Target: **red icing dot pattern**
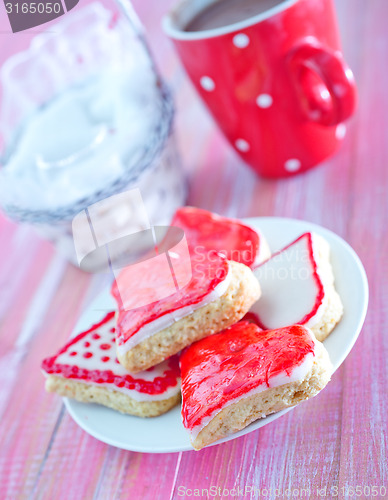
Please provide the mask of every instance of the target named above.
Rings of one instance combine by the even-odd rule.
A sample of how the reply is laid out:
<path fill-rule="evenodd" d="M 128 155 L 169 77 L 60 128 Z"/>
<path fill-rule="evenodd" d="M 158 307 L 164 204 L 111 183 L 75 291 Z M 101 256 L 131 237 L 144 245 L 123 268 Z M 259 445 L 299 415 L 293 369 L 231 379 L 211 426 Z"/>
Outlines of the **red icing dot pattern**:
<path fill-rule="evenodd" d="M 100 345 L 100 349 L 105 350 L 109 350 L 111 347 L 111 345 L 106 343 Z"/>
<path fill-rule="evenodd" d="M 89 343 L 91 342 L 85 341 L 84 343 L 84 347 L 90 347 L 91 344 Z"/>
<path fill-rule="evenodd" d="M 75 351 L 73 351 L 68 354 L 71 356 L 76 356 L 77 354 L 77 352 Z"/>
<path fill-rule="evenodd" d="M 63 376 L 64 378 L 88 381 L 96 383 L 112 384 L 118 387 L 130 389 L 146 394 L 154 395 L 163 393 L 170 387 L 176 387 L 180 376 L 179 363 L 179 359 L 177 355 L 171 357 L 168 361 L 168 366 L 162 376 L 157 377 L 152 381 L 142 379 L 138 376 L 128 374 L 124 375 L 118 375 L 110 370 L 90 370 L 73 365 L 56 363 L 57 357 L 68 351 L 72 347 L 85 340 L 86 334 L 97 340 L 102 336 L 94 332 L 114 318 L 116 312 L 109 312 L 102 321 L 95 325 L 85 332 L 81 333 L 67 343 L 55 356 L 45 359 L 42 363 L 42 369 L 48 374 L 55 374 Z M 94 355 L 91 352 L 87 351 L 83 355 L 86 359 Z M 105 363 L 110 359 L 107 355 L 100 359 Z M 76 351 L 72 350 L 69 355 L 77 355 Z"/>

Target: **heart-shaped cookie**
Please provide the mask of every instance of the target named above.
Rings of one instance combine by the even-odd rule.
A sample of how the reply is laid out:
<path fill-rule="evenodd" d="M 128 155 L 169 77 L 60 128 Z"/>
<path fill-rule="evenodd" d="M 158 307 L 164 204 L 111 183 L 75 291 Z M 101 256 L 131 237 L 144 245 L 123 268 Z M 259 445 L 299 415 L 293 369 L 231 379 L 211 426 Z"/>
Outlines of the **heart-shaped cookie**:
<path fill-rule="evenodd" d="M 236 219 L 224 217 L 205 210 L 193 207 L 182 207 L 176 211 L 171 224 L 184 230 L 188 243 L 193 249 L 194 253 L 204 254 L 209 250 L 216 250 L 224 254 L 228 259 L 242 263 L 249 267 L 253 267 L 270 257 L 270 251 L 267 243 L 263 235 L 256 230 Z"/>
<path fill-rule="evenodd" d="M 294 324 L 302 324 L 311 328 L 318 340 L 324 340 L 341 318 L 343 311 L 341 300 L 334 287 L 334 278 L 330 262 L 330 249 L 328 243 L 319 235 L 310 232 L 304 234 L 255 269 L 254 273 L 258 280 L 262 289 L 262 298 L 252 306 L 251 311 L 257 315 L 260 325 L 265 329 L 272 329 Z"/>
<path fill-rule="evenodd" d="M 253 323 L 242 321 L 221 332 L 199 341 L 184 350 L 180 359 L 182 382 L 182 415 L 184 426 L 189 432 L 194 448 L 199 449 L 229 434 L 242 429 L 255 420 L 284 408 L 292 406 L 317 394 L 329 381 L 332 369 L 328 355 L 322 344 L 315 340 L 314 336 L 308 328 L 297 325 L 269 331 L 263 331 Z"/>

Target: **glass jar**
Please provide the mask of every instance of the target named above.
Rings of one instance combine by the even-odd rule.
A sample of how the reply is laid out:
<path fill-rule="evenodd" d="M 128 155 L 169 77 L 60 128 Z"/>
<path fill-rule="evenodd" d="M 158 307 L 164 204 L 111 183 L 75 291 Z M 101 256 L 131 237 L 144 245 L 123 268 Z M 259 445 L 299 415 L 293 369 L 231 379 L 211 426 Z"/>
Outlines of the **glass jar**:
<path fill-rule="evenodd" d="M 7 215 L 17 221 L 33 224 L 42 236 L 51 240 L 71 262 L 77 263 L 72 232 L 72 220 L 76 215 L 97 202 L 129 189 L 139 188 L 150 221 L 154 224 L 168 224 L 175 209 L 184 203 L 186 195 L 185 177 L 178 158 L 173 132 L 173 104 L 171 94 L 158 73 L 141 30 L 130 5 L 124 2 L 121 10 L 111 10 L 99 3 L 93 3 L 66 15 L 47 32 L 41 33 L 33 39 L 28 50 L 17 54 L 6 61 L 1 72 L 3 103 L 0 116 L 0 203 Z M 123 220 L 130 211 L 112 206 L 112 214 L 130 227 L 135 223 L 128 214 L 128 220 Z"/>

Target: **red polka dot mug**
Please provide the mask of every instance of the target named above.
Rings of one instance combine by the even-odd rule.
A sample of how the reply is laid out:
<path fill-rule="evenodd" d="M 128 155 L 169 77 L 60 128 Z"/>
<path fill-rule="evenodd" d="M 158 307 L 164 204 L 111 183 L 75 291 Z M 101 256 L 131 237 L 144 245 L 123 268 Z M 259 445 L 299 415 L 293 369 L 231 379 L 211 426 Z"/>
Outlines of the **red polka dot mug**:
<path fill-rule="evenodd" d="M 202 10 L 212 4 L 211 0 L 184 0 L 163 19 L 164 30 L 172 40 L 187 72 L 197 90 L 225 135 L 242 158 L 258 173 L 267 177 L 286 177 L 305 171 L 321 162 L 337 149 L 346 132 L 345 121 L 355 112 L 357 93 L 353 75 L 342 56 L 333 0 L 274 0 L 274 6 L 250 18 L 224 26 L 191 32 L 186 27 Z"/>

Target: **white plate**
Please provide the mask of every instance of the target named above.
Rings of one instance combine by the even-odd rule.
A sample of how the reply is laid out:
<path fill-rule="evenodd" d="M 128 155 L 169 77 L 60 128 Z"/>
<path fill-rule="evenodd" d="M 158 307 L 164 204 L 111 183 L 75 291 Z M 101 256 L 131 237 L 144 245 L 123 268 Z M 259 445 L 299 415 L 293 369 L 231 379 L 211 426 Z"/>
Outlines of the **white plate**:
<path fill-rule="evenodd" d="M 324 343 L 328 351 L 335 369 L 339 367 L 351 350 L 361 330 L 366 315 L 368 300 L 368 286 L 365 271 L 358 257 L 351 247 L 340 237 L 328 230 L 308 222 L 283 218 L 259 217 L 245 220 L 252 226 L 261 230 L 267 239 L 272 252 L 277 251 L 305 232 L 313 231 L 324 236 L 331 246 L 331 259 L 336 281 L 336 287 L 344 306 L 344 315 L 340 323 Z M 121 414 L 105 407 L 94 404 L 86 404 L 64 398 L 66 407 L 73 418 L 85 431 L 103 442 L 123 449 L 142 452 L 157 453 L 177 452 L 192 449 L 181 421 L 179 406 L 159 417 L 147 419 Z M 101 318 L 104 312 L 114 308 L 114 302 L 107 288 L 82 316 L 76 327 L 77 332 L 84 330 Z M 255 422 L 241 431 L 215 443 L 225 442 L 251 432 L 269 423 L 283 415 L 291 409 L 287 409 Z"/>

